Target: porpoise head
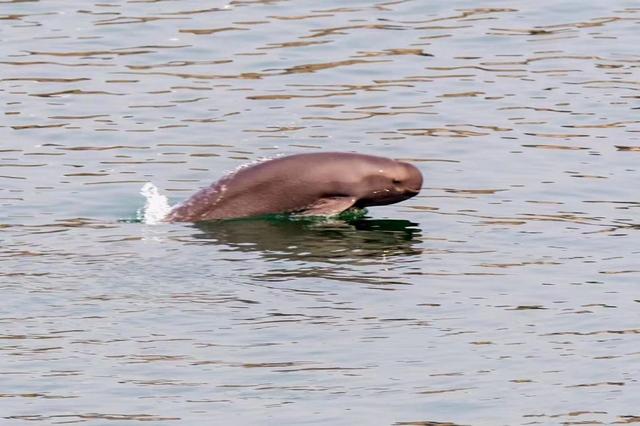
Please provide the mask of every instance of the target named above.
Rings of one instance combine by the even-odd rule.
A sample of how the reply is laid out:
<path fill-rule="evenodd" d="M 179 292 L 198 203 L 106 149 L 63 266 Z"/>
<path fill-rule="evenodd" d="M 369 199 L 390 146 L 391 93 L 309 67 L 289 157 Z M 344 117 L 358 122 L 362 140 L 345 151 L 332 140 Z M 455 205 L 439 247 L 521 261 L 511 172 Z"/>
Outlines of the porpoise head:
<path fill-rule="evenodd" d="M 422 175 L 419 169 L 411 164 L 405 162 L 388 159 L 378 158 L 370 162 L 361 170 L 359 182 L 355 187 L 358 199 L 355 206 L 360 207 L 393 204 L 413 197 L 419 193 L 421 189 L 423 181 Z"/>

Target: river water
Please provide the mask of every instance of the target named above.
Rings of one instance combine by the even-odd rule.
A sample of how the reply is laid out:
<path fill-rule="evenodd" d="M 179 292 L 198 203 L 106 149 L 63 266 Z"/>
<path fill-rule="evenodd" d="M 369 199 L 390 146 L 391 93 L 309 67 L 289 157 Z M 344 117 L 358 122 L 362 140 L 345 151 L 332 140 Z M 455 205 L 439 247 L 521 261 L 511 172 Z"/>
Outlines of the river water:
<path fill-rule="evenodd" d="M 640 4 L 636 1 L 361 1 L 236 0 L 231 2 L 148 0 L 63 1 L 1 0 L 0 5 L 0 135 L 0 425 L 45 424 L 384 424 L 409 425 L 622 424 L 640 421 L 640 213 Z M 147 225 L 133 220 L 144 203 L 139 188 L 151 181 L 175 204 L 243 163 L 286 154 L 321 151 L 351 151 L 409 160 L 422 170 L 426 181 L 420 196 L 399 204 L 370 208 L 365 218 L 350 220 L 244 220 L 209 223 Z"/>

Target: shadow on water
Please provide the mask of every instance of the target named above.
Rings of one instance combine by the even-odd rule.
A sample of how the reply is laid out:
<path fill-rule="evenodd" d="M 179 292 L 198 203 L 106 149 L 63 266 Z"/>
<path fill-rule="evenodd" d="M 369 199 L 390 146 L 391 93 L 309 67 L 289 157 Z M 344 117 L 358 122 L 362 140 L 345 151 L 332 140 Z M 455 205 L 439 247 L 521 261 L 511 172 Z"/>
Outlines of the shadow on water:
<path fill-rule="evenodd" d="M 269 260 L 279 260 L 361 265 L 376 263 L 381 259 L 391 257 L 412 257 L 420 254 L 421 250 L 415 247 L 420 241 L 421 231 L 417 223 L 406 220 L 385 220 L 361 218 L 350 220 L 342 220 L 296 219 L 280 217 L 261 218 L 206 222 L 199 223 L 194 225 L 200 232 L 192 236 L 198 240 L 208 243 L 227 246 L 233 250 L 245 252 L 259 252 L 262 257 Z"/>

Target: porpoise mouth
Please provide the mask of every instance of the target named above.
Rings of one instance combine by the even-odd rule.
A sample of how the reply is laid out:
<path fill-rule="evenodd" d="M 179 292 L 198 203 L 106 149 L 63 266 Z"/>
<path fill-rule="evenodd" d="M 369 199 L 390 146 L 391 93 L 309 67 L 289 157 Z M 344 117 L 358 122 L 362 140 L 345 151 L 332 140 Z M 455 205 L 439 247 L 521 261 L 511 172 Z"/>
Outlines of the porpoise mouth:
<path fill-rule="evenodd" d="M 413 197 L 417 195 L 421 191 L 411 188 L 404 188 L 394 193 L 390 193 L 382 195 L 375 196 L 368 198 L 360 199 L 356 204 L 357 207 L 361 207 L 392 204 L 406 200 Z"/>
<path fill-rule="evenodd" d="M 422 188 L 418 188 L 406 187 L 402 189 L 402 191 L 403 195 L 407 198 L 410 198 L 415 196 L 420 193 L 421 189 Z"/>

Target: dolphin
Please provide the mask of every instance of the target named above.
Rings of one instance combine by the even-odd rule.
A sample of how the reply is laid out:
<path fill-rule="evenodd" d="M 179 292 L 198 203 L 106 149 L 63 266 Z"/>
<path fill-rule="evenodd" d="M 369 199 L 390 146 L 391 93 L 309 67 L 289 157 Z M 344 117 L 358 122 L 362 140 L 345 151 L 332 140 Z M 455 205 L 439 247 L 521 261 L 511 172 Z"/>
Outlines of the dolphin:
<path fill-rule="evenodd" d="M 371 206 L 392 204 L 411 198 L 419 193 L 423 180 L 421 172 L 411 164 L 383 157 L 352 153 L 325 152 L 300 154 L 276 158 L 243 167 L 225 176 L 210 186 L 202 189 L 183 202 L 175 206 L 163 220 L 167 222 L 194 222 L 258 216 L 272 214 L 292 214 L 310 216 L 328 216 L 340 213 L 351 208 L 363 208 Z"/>

